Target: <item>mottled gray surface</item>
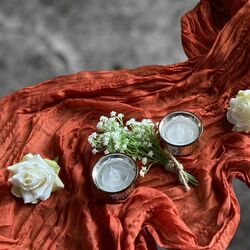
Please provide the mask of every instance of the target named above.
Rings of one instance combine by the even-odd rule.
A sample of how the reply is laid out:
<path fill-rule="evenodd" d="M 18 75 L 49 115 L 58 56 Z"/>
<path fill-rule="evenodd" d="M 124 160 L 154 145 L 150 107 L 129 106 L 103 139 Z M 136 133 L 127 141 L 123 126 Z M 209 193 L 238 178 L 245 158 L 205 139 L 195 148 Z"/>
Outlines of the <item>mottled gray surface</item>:
<path fill-rule="evenodd" d="M 0 0 L 0 64 L 1 86 L 8 92 L 25 85 L 37 82 L 58 75 L 71 73 L 83 70 L 109 69 L 119 67 L 135 68 L 141 65 L 154 64 L 167 64 L 181 61 L 186 59 L 181 48 L 179 18 L 184 10 L 192 8 L 194 1 L 186 1 L 178 0 L 174 2 L 163 0 L 154 1 L 150 0 L 111 0 L 107 1 L 99 0 L 72 1 L 42 0 L 38 1 L 30 0 L 23 1 L 15 0 Z"/>
<path fill-rule="evenodd" d="M 112 0 L 107 1 L 101 0 L 86 0 L 82 1 L 72 0 L 23 0 L 0 0 L 0 73 L 1 77 L 0 88 L 0 97 L 22 87 L 59 75 L 72 73 L 83 70 L 112 69 L 122 67 L 132 68 L 143 65 L 156 64 L 168 64 L 187 60 L 182 49 L 180 37 L 180 16 L 192 8 L 199 1 L 195 0 Z M 238 181 L 234 185 L 240 202 L 242 218 L 240 225 L 229 249 L 234 250 L 245 250 L 250 249 L 250 240 L 248 237 L 250 228 L 248 215 L 250 211 L 248 205 L 250 201 L 250 193 L 248 188 Z"/>

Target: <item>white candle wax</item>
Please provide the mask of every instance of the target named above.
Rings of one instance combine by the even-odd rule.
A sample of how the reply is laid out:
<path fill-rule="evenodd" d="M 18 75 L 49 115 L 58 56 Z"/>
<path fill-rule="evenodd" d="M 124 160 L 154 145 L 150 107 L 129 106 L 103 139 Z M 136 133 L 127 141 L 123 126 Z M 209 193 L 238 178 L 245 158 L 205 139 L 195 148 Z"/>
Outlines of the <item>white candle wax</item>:
<path fill-rule="evenodd" d="M 97 174 L 96 183 L 100 189 L 101 188 L 103 191 L 110 192 L 118 192 L 127 188 L 133 181 L 136 175 L 135 167 L 129 161 L 125 160 L 122 158 L 109 158 L 109 159 L 103 162 L 99 167 L 98 173 Z"/>
<path fill-rule="evenodd" d="M 167 122 L 165 124 L 163 128 L 162 135 L 165 140 L 170 144 L 180 146 L 189 144 L 193 142 L 198 138 L 199 134 L 199 128 L 196 122 L 192 119 L 183 115 L 179 115 L 174 117 Z"/>

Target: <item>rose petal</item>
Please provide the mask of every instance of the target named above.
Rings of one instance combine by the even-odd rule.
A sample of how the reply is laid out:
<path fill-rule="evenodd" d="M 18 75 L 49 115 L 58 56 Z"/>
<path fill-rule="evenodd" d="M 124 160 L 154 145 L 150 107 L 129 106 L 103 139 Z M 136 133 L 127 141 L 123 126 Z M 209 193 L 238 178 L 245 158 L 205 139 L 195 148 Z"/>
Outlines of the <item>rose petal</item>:
<path fill-rule="evenodd" d="M 16 173 L 22 170 L 22 168 L 30 166 L 31 164 L 31 163 L 26 161 L 24 162 L 20 162 L 11 166 L 9 166 L 8 165 L 7 170 L 13 173 Z"/>
<path fill-rule="evenodd" d="M 39 201 L 39 199 L 35 199 L 35 200 L 30 203 L 32 204 L 37 204 Z"/>
<path fill-rule="evenodd" d="M 12 173 L 14 173 L 18 172 L 18 169 L 19 165 L 18 164 L 14 164 L 16 165 L 9 166 L 8 165 L 7 170 Z"/>
<path fill-rule="evenodd" d="M 238 124 L 233 127 L 233 131 L 240 132 L 244 131 L 244 132 L 248 133 L 250 130 L 250 124 L 243 126 L 239 126 L 239 124 Z"/>
<path fill-rule="evenodd" d="M 43 193 L 39 195 L 39 199 L 44 200 L 48 199 L 52 191 L 53 185 L 54 184 L 52 184 L 48 185 L 44 190 Z"/>
<path fill-rule="evenodd" d="M 42 157 L 38 154 L 34 155 L 33 161 L 34 159 L 35 163 L 39 164 L 40 163 L 43 167 L 44 165 L 47 166 L 47 164 Z"/>
<path fill-rule="evenodd" d="M 235 120 L 233 119 L 232 118 L 232 111 L 230 108 L 227 113 L 227 119 L 231 124 L 235 124 Z"/>
<path fill-rule="evenodd" d="M 22 198 L 22 195 L 19 187 L 15 186 L 12 186 L 11 193 L 15 196 L 19 198 Z"/>
<path fill-rule="evenodd" d="M 15 186 L 19 186 L 20 185 L 19 176 L 17 173 L 16 175 L 15 175 L 8 179 L 9 182 Z"/>
<path fill-rule="evenodd" d="M 25 203 L 31 203 L 35 201 L 38 197 L 39 196 L 33 193 L 34 192 L 27 191 L 20 189 L 24 202 Z"/>
<path fill-rule="evenodd" d="M 29 153 L 25 155 L 22 160 L 24 163 L 24 161 L 28 161 L 32 159 L 33 159 L 34 155 L 30 153 Z"/>
<path fill-rule="evenodd" d="M 43 185 L 40 186 L 35 189 L 32 190 L 32 192 L 38 196 L 39 196 L 45 192 L 45 189 L 49 186 L 47 185 L 52 185 L 52 187 L 55 180 L 56 176 L 55 178 L 56 175 L 52 176 L 54 177 L 50 177 L 49 181 L 47 178 Z"/>
<path fill-rule="evenodd" d="M 57 162 L 47 159 L 44 159 L 44 160 L 48 165 L 55 173 L 57 176 L 59 174 L 60 168 L 58 164 L 57 163 Z"/>
<path fill-rule="evenodd" d="M 52 192 L 53 192 L 61 188 L 64 188 L 64 185 L 60 178 L 57 176 L 56 175 L 55 183 L 54 181 Z"/>

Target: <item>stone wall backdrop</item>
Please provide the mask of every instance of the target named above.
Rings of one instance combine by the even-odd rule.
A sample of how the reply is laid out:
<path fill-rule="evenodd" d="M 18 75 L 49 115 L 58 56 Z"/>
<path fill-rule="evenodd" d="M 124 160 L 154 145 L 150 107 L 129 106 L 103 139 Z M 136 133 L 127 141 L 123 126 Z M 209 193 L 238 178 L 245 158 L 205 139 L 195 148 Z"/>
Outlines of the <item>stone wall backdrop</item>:
<path fill-rule="evenodd" d="M 192 8 L 197 4 L 198 0 L 111 0 L 107 1 L 101 0 L 7 0 L 0 0 L 0 97 L 28 85 L 60 75 L 69 74 L 83 70 L 115 69 L 120 68 L 133 68 L 144 65 L 157 64 L 170 64 L 186 60 L 181 44 L 180 33 L 180 19 L 181 15 Z M 250 231 L 250 220 L 248 216 L 250 209 L 250 191 L 241 181 L 235 181 L 234 185 L 240 202 L 242 215 L 240 225 L 235 236 L 228 249 L 235 250 L 250 250 L 250 240 L 248 236 Z"/>

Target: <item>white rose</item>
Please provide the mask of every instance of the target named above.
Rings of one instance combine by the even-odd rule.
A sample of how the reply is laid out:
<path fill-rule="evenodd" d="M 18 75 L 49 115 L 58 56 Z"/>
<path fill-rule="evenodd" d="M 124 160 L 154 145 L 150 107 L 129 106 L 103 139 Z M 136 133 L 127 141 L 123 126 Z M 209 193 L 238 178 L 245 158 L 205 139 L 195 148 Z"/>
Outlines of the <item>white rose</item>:
<path fill-rule="evenodd" d="M 24 203 L 31 203 L 36 204 L 40 200 L 45 200 L 49 198 L 51 193 L 59 189 L 64 187 L 64 185 L 58 176 L 60 168 L 56 162 L 51 160 L 41 158 L 39 154 L 36 155 L 28 154 L 23 157 L 22 161 L 14 165 L 7 167 L 7 170 L 13 174 L 9 181 L 13 186 L 11 190 L 12 194 L 17 197 L 24 199 Z"/>
<path fill-rule="evenodd" d="M 232 98 L 229 103 L 229 108 L 227 113 L 227 117 L 228 121 L 234 125 L 233 130 L 234 131 L 242 132 L 243 131 L 248 132 L 246 133 L 250 132 L 250 90 L 246 90 L 244 91 L 240 90 L 237 95 L 236 98 Z"/>

